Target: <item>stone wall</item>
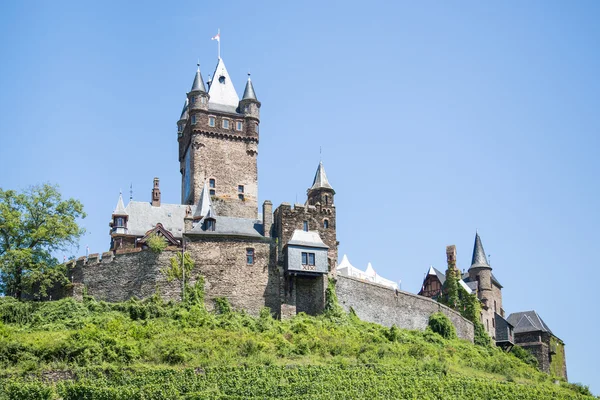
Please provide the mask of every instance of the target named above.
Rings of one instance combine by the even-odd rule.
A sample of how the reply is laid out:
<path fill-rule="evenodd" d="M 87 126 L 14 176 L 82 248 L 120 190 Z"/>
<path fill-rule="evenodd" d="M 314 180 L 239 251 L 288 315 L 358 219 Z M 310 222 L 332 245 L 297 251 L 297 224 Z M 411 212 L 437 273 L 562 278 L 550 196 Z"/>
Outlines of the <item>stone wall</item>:
<path fill-rule="evenodd" d="M 200 240 L 187 243 L 186 249 L 196 263 L 192 278 L 195 279 L 200 274 L 204 275 L 207 305 L 210 310 L 214 304 L 210 300 L 216 297 L 226 297 L 235 309 L 244 310 L 253 315 L 258 315 L 262 307 L 269 306 L 276 315 L 279 311 L 279 274 L 275 268 L 270 268 L 274 263 L 275 249 L 270 240 L 259 239 L 209 238 L 204 237 Z M 254 249 L 254 264 L 248 264 L 246 258 L 246 251 L 249 247 Z"/>
<path fill-rule="evenodd" d="M 460 338 L 473 342 L 474 332 L 473 324 L 458 313 L 431 299 L 402 291 L 398 291 L 372 283 L 349 277 L 337 275 L 336 292 L 341 305 L 347 311 L 352 307 L 360 319 L 386 326 L 390 326 L 394 324 L 400 328 L 415 330 L 423 330 L 427 327 L 429 316 L 438 311 L 444 313 L 453 323 Z"/>
<path fill-rule="evenodd" d="M 269 240 L 235 239 L 205 238 L 201 241 L 192 241 L 187 244 L 186 250 L 195 262 L 195 267 L 186 279 L 189 284 L 194 284 L 200 275 L 204 276 L 207 308 L 211 310 L 214 306 L 213 298 L 226 297 L 235 309 L 244 310 L 253 315 L 258 315 L 262 307 L 269 306 L 277 316 L 280 307 L 279 294 L 279 275 L 276 269 L 268 267 L 274 264 L 274 247 Z M 83 257 L 67 265 L 73 282 L 67 287 L 53 291 L 53 299 L 68 296 L 76 296 L 84 285 L 88 294 L 99 300 L 114 302 L 125 301 L 131 298 L 147 298 L 158 292 L 165 300 L 179 300 L 181 296 L 181 285 L 179 281 L 168 282 L 161 270 L 170 266 L 170 258 L 176 255 L 174 251 L 164 251 L 158 255 L 149 251 L 137 251 L 113 256 L 111 252 L 104 254 L 101 260 L 94 254 L 87 259 Z M 246 251 L 249 247 L 254 249 L 254 264 L 248 264 L 246 260 Z"/>

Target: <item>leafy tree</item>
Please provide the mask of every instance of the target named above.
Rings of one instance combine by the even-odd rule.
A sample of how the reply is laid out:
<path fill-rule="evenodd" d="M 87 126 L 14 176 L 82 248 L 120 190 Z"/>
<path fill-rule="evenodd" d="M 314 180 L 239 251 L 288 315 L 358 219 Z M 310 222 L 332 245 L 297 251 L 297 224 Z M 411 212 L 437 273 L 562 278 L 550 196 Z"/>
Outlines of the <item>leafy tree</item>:
<path fill-rule="evenodd" d="M 21 193 L 0 188 L 0 291 L 6 294 L 20 299 L 24 293 L 31 293 L 35 290 L 38 295 L 45 296 L 47 289 L 57 282 L 65 279 L 64 268 L 51 253 L 66 250 L 75 244 L 85 231 L 77 223 L 77 218 L 85 218 L 82 203 L 72 198 L 63 200 L 57 185 L 44 184 L 30 187 Z"/>

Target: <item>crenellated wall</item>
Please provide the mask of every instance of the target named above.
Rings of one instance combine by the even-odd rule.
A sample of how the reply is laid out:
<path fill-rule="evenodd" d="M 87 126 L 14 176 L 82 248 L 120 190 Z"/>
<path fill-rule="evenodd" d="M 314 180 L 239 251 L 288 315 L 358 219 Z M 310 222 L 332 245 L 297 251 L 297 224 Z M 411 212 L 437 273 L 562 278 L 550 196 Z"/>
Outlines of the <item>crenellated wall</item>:
<path fill-rule="evenodd" d="M 399 328 L 415 330 L 423 330 L 427 327 L 430 314 L 441 312 L 450 318 L 456 329 L 458 337 L 472 342 L 474 337 L 474 328 L 472 323 L 464 318 L 457 312 L 431 299 L 410 293 L 393 289 L 355 278 L 336 275 L 336 292 L 341 305 L 347 312 L 352 307 L 360 319 L 388 326 L 395 324 Z"/>

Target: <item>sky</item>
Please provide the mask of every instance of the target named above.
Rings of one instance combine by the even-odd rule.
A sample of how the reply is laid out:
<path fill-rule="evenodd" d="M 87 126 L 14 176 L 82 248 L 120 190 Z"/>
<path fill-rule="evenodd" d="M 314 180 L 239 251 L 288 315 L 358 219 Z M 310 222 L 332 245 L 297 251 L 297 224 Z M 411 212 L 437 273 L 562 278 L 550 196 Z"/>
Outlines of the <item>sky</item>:
<path fill-rule="evenodd" d="M 17 190 L 45 182 L 58 184 L 63 195 L 81 200 L 88 215 L 82 222 L 87 231 L 79 246 L 64 253 L 68 257 L 109 250 L 109 221 L 121 189 L 127 202 L 132 184 L 134 200 L 150 200 L 153 177 L 159 176 L 163 203 L 180 203 L 180 183 L 176 125 L 199 60 L 205 80 L 217 64 L 217 45 L 209 39 L 221 30 L 221 55 L 240 96 L 249 71 L 262 106 L 259 154 L 259 201 L 303 203 L 321 158 L 335 192 L 340 257 L 346 253 L 354 266 L 364 269 L 369 261 L 380 275 L 401 283 L 402 289 L 417 293 L 430 265 L 445 271 L 445 246 L 456 244 L 459 268 L 468 269 L 477 228 L 495 275 L 503 286 L 503 305 L 506 313 L 535 309 L 566 346 L 569 381 L 584 383 L 600 395 L 596 362 L 600 357 L 600 345 L 594 338 L 600 327 L 597 316 L 599 269 L 593 260 L 599 241 L 600 58 L 600 2 L 529 1 L 465 2 L 312 1 L 294 2 L 125 2 L 33 1 L 0 3 L 0 188 Z"/>

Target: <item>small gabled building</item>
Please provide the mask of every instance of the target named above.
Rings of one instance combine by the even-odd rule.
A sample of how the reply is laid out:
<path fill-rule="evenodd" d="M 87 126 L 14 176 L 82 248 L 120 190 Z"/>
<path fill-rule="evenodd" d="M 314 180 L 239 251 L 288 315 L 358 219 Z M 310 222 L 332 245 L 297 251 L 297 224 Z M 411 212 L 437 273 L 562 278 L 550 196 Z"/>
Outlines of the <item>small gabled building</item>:
<path fill-rule="evenodd" d="M 567 379 L 566 361 L 564 343 L 562 340 L 555 336 L 548 326 L 542 319 L 536 311 L 532 310 L 531 311 L 517 312 L 509 315 L 508 320 L 514 327 L 515 344 L 519 345 L 532 353 L 538 361 L 539 370 Z"/>

